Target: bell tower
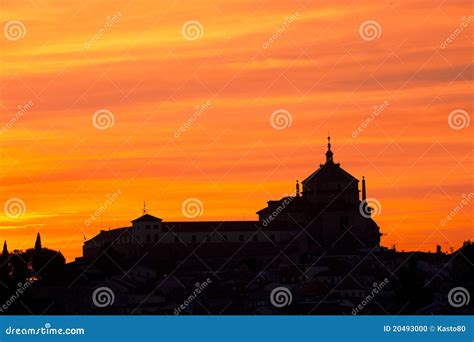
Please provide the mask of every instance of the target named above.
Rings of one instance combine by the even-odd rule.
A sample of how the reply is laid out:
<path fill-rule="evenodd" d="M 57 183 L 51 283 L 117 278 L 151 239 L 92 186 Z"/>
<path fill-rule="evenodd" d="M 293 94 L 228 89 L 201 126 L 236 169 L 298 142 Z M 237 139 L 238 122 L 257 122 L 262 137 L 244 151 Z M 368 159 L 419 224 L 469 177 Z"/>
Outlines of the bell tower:
<path fill-rule="evenodd" d="M 327 143 L 328 149 L 326 153 L 326 164 L 333 164 L 333 152 L 331 150 L 330 136 L 327 137 L 328 141 L 328 145 Z"/>

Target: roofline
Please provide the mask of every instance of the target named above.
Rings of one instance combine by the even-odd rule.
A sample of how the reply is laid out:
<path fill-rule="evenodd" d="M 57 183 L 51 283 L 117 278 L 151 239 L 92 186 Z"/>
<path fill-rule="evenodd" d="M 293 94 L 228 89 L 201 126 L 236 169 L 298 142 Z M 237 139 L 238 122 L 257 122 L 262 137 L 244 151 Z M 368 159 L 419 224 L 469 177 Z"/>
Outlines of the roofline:
<path fill-rule="evenodd" d="M 303 180 L 301 183 L 304 184 L 306 183 L 318 173 L 326 164 L 321 164 L 321 166 L 315 171 Z M 338 166 L 340 170 L 344 172 L 349 178 L 357 181 L 358 183 L 359 181 L 360 180 L 353 176 L 348 172 L 341 167 L 340 168 L 340 163 L 336 163 L 332 165 L 334 165 Z"/>
<path fill-rule="evenodd" d="M 183 223 L 188 224 L 202 223 L 213 224 L 232 223 L 240 223 L 245 224 L 257 223 L 261 222 L 257 220 L 254 220 L 250 221 L 163 221 L 163 224 L 179 224 Z"/>
<path fill-rule="evenodd" d="M 154 221 L 160 221 L 161 223 L 162 219 L 149 214 L 145 214 L 129 222 L 133 223 L 141 219 L 146 216 L 149 216 L 152 220 L 149 222 Z"/>

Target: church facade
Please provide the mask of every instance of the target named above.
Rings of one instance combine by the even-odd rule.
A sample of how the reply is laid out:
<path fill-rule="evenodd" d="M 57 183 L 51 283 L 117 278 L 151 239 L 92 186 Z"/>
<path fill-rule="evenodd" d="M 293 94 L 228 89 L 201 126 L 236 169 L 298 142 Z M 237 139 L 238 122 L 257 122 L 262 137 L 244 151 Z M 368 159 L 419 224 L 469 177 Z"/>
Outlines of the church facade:
<path fill-rule="evenodd" d="M 229 244 L 252 244 L 256 246 L 297 244 L 300 250 L 306 252 L 316 252 L 330 249 L 353 250 L 379 247 L 381 233 L 377 225 L 370 216 L 363 215 L 360 208 L 364 206 L 366 191 L 364 178 L 359 191 L 359 180 L 344 170 L 339 163 L 334 163 L 329 136 L 325 163 L 300 183 L 297 181 L 295 194 L 268 202 L 266 207 L 257 212 L 258 220 L 249 221 L 168 222 L 144 212 L 142 216 L 132 221 L 130 226 L 101 232 L 90 240 L 85 241 L 83 248 L 83 258 L 92 258 L 100 254 L 105 249 L 113 246 L 115 250 L 126 256 L 139 256 L 145 249 L 158 248 L 178 249 L 182 246 L 209 244 L 215 248 L 224 247 Z"/>
<path fill-rule="evenodd" d="M 277 208 L 286 207 L 283 211 L 273 219 L 269 227 L 280 226 L 284 224 L 296 225 L 305 230 L 315 245 L 307 248 L 318 247 L 326 248 L 331 247 L 345 249 L 373 248 L 379 245 L 381 235 L 378 226 L 370 216 L 370 208 L 367 208 L 366 197 L 366 183 L 363 177 L 361 184 L 361 188 L 359 192 L 359 180 L 354 177 L 342 168 L 340 164 L 334 162 L 331 148 L 330 137 L 328 137 L 328 146 L 325 163 L 320 165 L 318 169 L 302 181 L 302 194 L 300 194 L 298 180 L 296 196 L 283 198 L 277 201 L 269 201 L 267 207 L 258 212 L 260 221 L 268 223 L 268 219 Z"/>

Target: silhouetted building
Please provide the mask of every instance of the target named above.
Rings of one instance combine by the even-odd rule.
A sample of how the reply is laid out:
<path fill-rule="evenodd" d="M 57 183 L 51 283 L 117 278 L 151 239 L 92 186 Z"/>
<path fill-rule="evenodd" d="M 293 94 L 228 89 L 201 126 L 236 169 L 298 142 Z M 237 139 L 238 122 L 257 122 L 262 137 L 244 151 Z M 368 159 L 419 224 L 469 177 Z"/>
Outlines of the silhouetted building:
<path fill-rule="evenodd" d="M 351 250 L 377 247 L 380 242 L 379 228 L 372 218 L 362 215 L 360 209 L 363 199 L 359 198 L 358 180 L 343 169 L 339 163 L 334 163 L 331 148 L 330 139 L 328 136 L 328 149 L 326 153 L 326 162 L 302 182 L 303 190 L 301 195 L 298 180 L 295 195 L 287 196 L 275 201 L 269 201 L 267 207 L 257 212 L 259 221 L 221 221 L 199 222 L 165 222 L 160 218 L 147 214 L 145 208 L 142 216 L 132 221 L 132 226 L 107 231 L 103 230 L 97 235 L 84 243 L 83 254 L 85 258 L 92 258 L 100 254 L 104 248 L 113 245 L 115 250 L 126 257 L 139 256 L 147 247 L 170 245 L 175 247 L 191 244 L 212 244 L 215 248 L 231 243 L 263 244 L 268 243 L 278 244 L 292 242 L 297 243 L 301 251 L 313 251 L 329 249 L 347 249 Z M 365 178 L 362 184 L 362 197 L 366 197 Z"/>
<path fill-rule="evenodd" d="M 356 249 L 361 248 L 373 248 L 379 245 L 381 236 L 378 225 L 367 215 L 362 215 L 361 211 L 365 204 L 366 195 L 365 178 L 362 182 L 362 199 L 359 199 L 358 180 L 342 168 L 339 163 L 334 163 L 331 149 L 330 138 L 328 136 L 328 149 L 326 153 L 326 162 L 302 182 L 303 186 L 302 196 L 286 197 L 276 201 L 269 201 L 267 207 L 258 212 L 260 221 L 266 223 L 275 229 L 283 223 L 292 224 L 307 231 L 313 238 L 313 244 L 308 240 L 310 247 L 319 247 L 324 248 L 328 247 Z M 297 195 L 300 190 L 297 182 Z"/>

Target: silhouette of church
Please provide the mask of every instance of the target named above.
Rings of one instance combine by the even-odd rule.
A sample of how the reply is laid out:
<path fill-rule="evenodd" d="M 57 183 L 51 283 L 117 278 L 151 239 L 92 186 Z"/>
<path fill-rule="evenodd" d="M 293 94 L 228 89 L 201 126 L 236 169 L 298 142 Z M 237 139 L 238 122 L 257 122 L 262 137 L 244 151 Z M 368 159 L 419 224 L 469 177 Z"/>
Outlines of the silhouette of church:
<path fill-rule="evenodd" d="M 300 250 L 311 252 L 332 249 L 356 250 L 379 247 L 381 233 L 377 225 L 370 216 L 362 215 L 360 209 L 366 198 L 366 186 L 364 177 L 362 181 L 361 198 L 359 194 L 359 180 L 344 170 L 339 163 L 334 163 L 329 136 L 325 162 L 302 182 L 303 193 L 300 192 L 300 185 L 297 180 L 295 194 L 267 202 L 267 207 L 257 211 L 259 221 L 219 221 L 197 222 L 168 222 L 147 213 L 145 208 L 142 216 L 131 221 L 131 226 L 101 232 L 90 240 L 84 242 L 83 251 L 84 258 L 94 258 L 106 248 L 113 245 L 115 250 L 124 256 L 135 257 L 143 253 L 143 250 L 158 245 L 176 247 L 180 245 L 205 244 L 224 247 L 230 243 L 245 243 L 261 245 L 271 243 L 276 244 L 297 243 Z"/>
<path fill-rule="evenodd" d="M 7 290 L 0 292 L 0 301 L 13 304 L 7 308 L 9 314 L 151 314 L 176 314 L 204 314 L 393 314 L 472 314 L 474 306 L 467 301 L 463 307 L 454 306 L 448 297 L 453 289 L 462 289 L 468 294 L 474 291 L 473 278 L 474 244 L 468 240 L 456 251 L 446 254 L 437 246 L 436 253 L 398 251 L 381 246 L 379 227 L 371 218 L 372 210 L 367 206 L 365 178 L 361 183 L 335 162 L 329 136 L 325 162 L 304 180 L 296 183 L 295 193 L 267 203 L 266 207 L 258 211 L 257 221 L 167 222 L 144 211 L 130 226 L 104 231 L 84 242 L 83 255 L 67 265 L 61 253 L 44 247 L 39 232 L 33 249 L 9 252 L 5 240 L 0 260 L 0 285 Z M 283 287 L 292 294 L 292 303 L 285 307 L 276 306 L 272 301 L 273 290 Z M 98 289 L 107 289 L 114 297 L 109 306 L 97 305 L 94 295 Z M 19 284 L 25 284 L 20 289 L 27 291 L 16 301 L 19 290 Z M 205 290 L 196 295 L 202 283 L 207 283 Z"/>

